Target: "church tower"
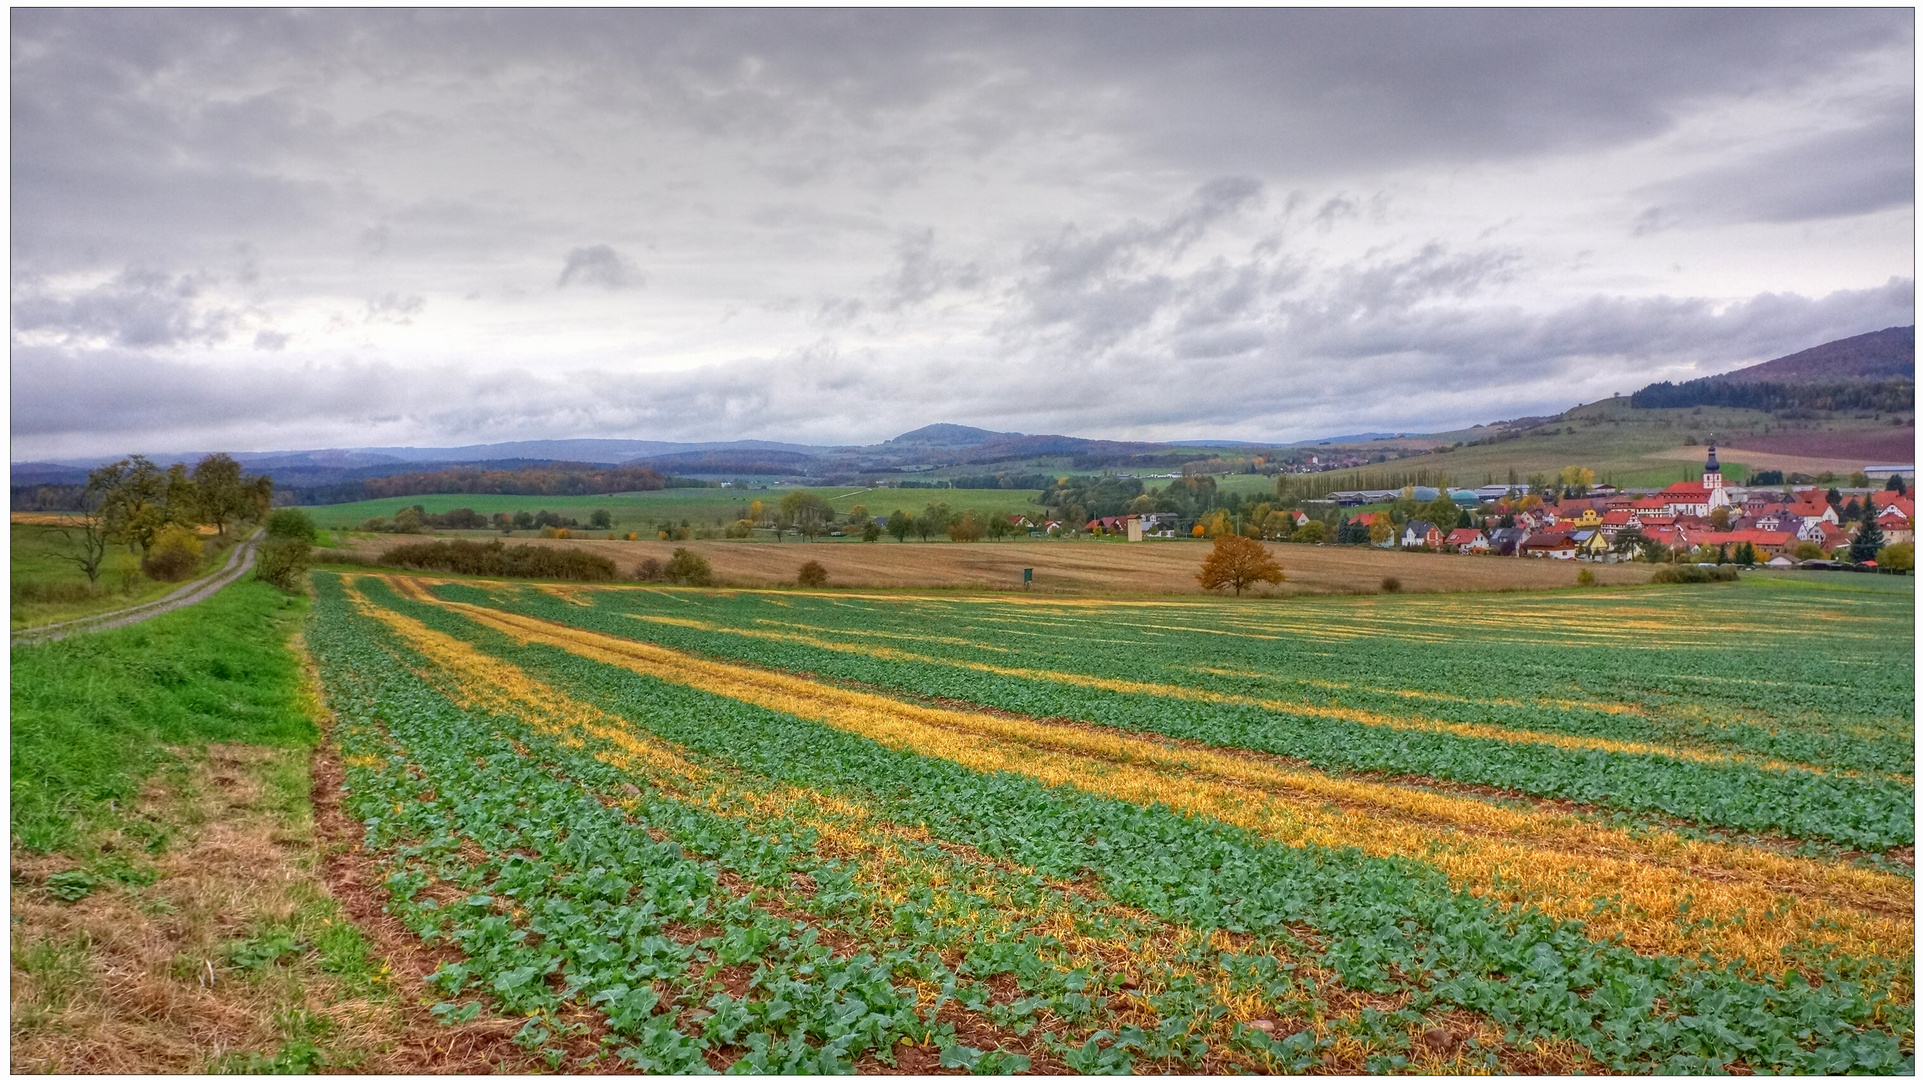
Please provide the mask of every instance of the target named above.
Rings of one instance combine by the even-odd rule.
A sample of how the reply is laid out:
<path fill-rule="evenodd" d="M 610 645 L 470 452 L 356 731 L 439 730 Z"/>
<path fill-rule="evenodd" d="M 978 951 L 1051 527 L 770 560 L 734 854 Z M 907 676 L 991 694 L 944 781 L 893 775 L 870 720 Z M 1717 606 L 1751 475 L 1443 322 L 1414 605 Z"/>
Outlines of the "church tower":
<path fill-rule="evenodd" d="M 1733 504 L 1723 486 L 1723 480 L 1713 441 L 1708 446 L 1707 458 L 1701 482 L 1705 490 L 1709 493 L 1708 508 L 1712 510 L 1718 507 L 1728 507 Z"/>

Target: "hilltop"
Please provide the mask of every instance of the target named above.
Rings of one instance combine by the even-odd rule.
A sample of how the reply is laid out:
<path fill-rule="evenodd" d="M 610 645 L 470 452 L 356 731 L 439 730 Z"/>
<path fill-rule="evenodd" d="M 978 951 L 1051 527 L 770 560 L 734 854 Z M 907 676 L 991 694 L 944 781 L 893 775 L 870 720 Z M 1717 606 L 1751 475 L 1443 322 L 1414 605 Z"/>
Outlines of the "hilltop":
<path fill-rule="evenodd" d="M 1810 383 L 1815 382 L 1902 379 L 1914 380 L 1915 327 L 1911 325 L 1890 328 L 1826 343 L 1785 356 L 1713 377 L 1732 382 Z"/>

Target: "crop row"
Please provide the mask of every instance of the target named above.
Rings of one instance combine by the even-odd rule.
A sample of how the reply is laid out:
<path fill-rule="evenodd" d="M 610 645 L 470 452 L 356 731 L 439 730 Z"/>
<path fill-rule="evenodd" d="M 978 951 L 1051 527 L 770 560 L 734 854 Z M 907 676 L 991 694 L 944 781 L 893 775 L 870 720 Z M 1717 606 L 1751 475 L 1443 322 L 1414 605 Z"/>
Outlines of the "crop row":
<path fill-rule="evenodd" d="M 882 829 L 856 806 L 738 777 L 705 784 L 711 770 L 675 760 L 671 750 L 593 724 L 557 728 L 554 720 L 599 715 L 504 668 L 410 634 L 403 643 L 344 620 L 315 635 L 351 772 L 352 806 L 367 817 L 369 847 L 390 853 L 396 906 L 416 931 L 468 954 L 433 977 L 446 993 L 480 990 L 503 1011 L 530 1015 L 522 1035 L 531 1044 L 568 1032 L 564 1002 L 596 1005 L 622 1058 L 641 1068 L 687 1071 L 730 1062 L 749 1071 L 840 1070 L 864 1052 L 901 1066 L 899 1039 L 928 1043 L 927 1059 L 991 1072 L 1029 1064 L 1021 1053 L 970 1044 L 1022 1038 L 1079 1071 L 1112 1071 L 1139 1062 L 1186 1068 L 1298 1069 L 1320 1061 L 1357 1070 L 1375 1053 L 1414 1052 L 1427 1068 L 1499 1067 L 1498 1051 L 1518 1060 L 1491 1023 L 1441 1057 L 1403 1032 L 1420 1018 L 1402 1009 L 1340 1008 L 1321 991 L 1334 977 L 1292 957 L 1284 940 L 1245 950 L 1223 937 L 1182 929 L 900 828 Z M 540 692 L 539 716 L 524 720 L 502 686 Z M 492 707 L 457 709 L 448 693 L 486 698 Z M 768 896 L 798 919 L 768 914 Z"/>
<path fill-rule="evenodd" d="M 572 625 L 790 670 L 1038 716 L 1050 716 L 1282 755 L 1321 767 L 1441 778 L 1615 808 L 1681 817 L 1712 826 L 1813 838 L 1874 850 L 1914 842 L 1914 788 L 1907 778 L 1838 775 L 1811 769 L 1649 745 L 1649 752 L 1625 752 L 1523 732 L 1464 738 L 1457 726 L 1435 730 L 1392 717 L 1356 716 L 1354 710 L 1322 708 L 1161 683 L 1080 674 L 1075 663 L 1023 656 L 1018 663 L 949 659 L 930 650 L 855 646 L 801 625 L 792 630 L 747 629 L 677 616 L 634 616 L 621 608 L 644 602 L 631 591 L 592 592 L 593 607 L 533 592 L 516 597 L 515 609 Z M 442 586 L 438 594 L 502 606 L 491 594 L 463 586 Z"/>
<path fill-rule="evenodd" d="M 1906 1067 L 1911 1053 L 1907 957 L 1867 957 L 1803 948 L 1791 972 L 1771 977 L 1730 964 L 1637 952 L 1593 937 L 1581 922 L 1474 896 L 1425 863 L 1312 842 L 1292 847 L 1211 817 L 914 753 L 787 712 L 624 670 L 551 645 L 522 644 L 434 605 L 409 603 L 369 579 L 360 587 L 369 598 L 505 661 L 703 760 L 864 805 L 877 817 L 1065 882 L 1091 874 L 1110 898 L 1196 932 L 1224 930 L 1282 946 L 1334 975 L 1351 992 L 1393 995 L 1414 1015 L 1435 1017 L 1454 1008 L 1492 1019 L 1515 1043 L 1573 1041 L 1609 1068 L 1695 1070 L 1740 1061 L 1752 1067 L 1819 1071 Z"/>

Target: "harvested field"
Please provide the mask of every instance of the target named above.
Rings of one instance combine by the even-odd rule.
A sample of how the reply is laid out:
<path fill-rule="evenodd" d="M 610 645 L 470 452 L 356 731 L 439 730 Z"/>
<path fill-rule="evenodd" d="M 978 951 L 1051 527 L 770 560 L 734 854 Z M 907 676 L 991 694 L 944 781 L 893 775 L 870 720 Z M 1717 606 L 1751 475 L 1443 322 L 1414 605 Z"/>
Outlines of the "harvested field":
<path fill-rule="evenodd" d="M 665 561 L 677 546 L 693 549 L 709 560 L 721 581 L 753 586 L 793 583 L 802 564 L 813 559 L 827 569 L 829 586 L 1007 589 L 1020 590 L 1022 568 L 1035 569 L 1034 592 L 1054 594 L 1143 593 L 1202 593 L 1194 577 L 1209 548 L 1206 543 L 1182 541 L 1133 544 L 1089 541 L 1040 541 L 962 544 L 881 541 L 873 544 L 841 542 L 799 543 L 540 540 L 509 541 L 579 547 L 612 558 L 627 576 L 646 557 Z M 1396 576 L 1405 591 L 1436 592 L 1551 589 L 1573 587 L 1578 568 L 1568 562 L 1477 556 L 1411 553 L 1348 547 L 1272 544 L 1269 548 L 1289 578 L 1273 595 L 1376 592 L 1385 577 Z M 1649 579 L 1648 565 L 1585 565 L 1594 570 L 1601 584 L 1643 583 Z M 373 553 L 419 537 L 385 536 L 360 540 L 358 550 Z"/>

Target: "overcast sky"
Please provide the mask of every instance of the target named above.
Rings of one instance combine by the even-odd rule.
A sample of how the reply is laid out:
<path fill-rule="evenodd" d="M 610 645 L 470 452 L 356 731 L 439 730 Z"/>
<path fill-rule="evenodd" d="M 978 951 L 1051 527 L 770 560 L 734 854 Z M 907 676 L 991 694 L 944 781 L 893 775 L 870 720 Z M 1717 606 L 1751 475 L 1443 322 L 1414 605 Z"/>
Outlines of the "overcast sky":
<path fill-rule="evenodd" d="M 1832 339 L 1914 321 L 1914 15 L 1910 10 L 1298 11 L 16 11 L 12 11 L 12 456 L 478 442 L 575 436 L 866 443 L 935 421 L 1100 437 L 1290 439 L 1364 430 L 1435 430 L 1562 408 L 1652 381 L 1724 371 Z"/>

